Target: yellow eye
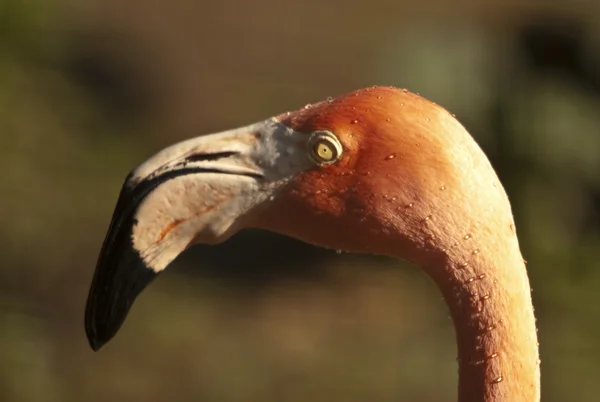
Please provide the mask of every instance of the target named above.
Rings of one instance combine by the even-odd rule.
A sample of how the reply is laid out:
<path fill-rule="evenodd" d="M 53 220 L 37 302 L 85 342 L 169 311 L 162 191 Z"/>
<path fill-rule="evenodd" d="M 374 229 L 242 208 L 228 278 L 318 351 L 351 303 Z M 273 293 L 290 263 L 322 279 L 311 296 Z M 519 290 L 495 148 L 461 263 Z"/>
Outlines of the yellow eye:
<path fill-rule="evenodd" d="M 309 140 L 310 153 L 309 154 L 312 160 L 318 164 L 328 164 L 336 162 L 342 156 L 342 146 L 340 142 L 334 134 L 328 131 L 316 131 L 311 136 Z"/>
<path fill-rule="evenodd" d="M 320 142 L 316 144 L 315 143 L 315 147 L 314 151 L 315 153 L 319 158 L 320 159 L 324 161 L 329 161 L 333 158 L 334 154 L 334 150 L 329 146 L 331 145 L 325 142 Z"/>

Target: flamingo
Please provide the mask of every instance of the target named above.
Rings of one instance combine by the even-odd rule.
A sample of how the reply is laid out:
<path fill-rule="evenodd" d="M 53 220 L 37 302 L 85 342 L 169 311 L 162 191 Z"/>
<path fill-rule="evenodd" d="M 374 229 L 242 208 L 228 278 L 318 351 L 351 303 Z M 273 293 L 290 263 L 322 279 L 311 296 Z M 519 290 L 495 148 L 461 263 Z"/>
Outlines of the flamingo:
<path fill-rule="evenodd" d="M 193 138 L 167 147 L 138 166 L 125 179 L 99 258 L 89 293 L 85 315 L 85 329 L 91 348 L 97 351 L 118 332 L 138 294 L 182 252 L 195 243 L 218 244 L 244 228 L 257 228 L 277 232 L 317 246 L 352 252 L 385 255 L 404 259 L 420 267 L 436 284 L 447 303 L 455 327 L 459 371 L 458 400 L 462 402 L 535 402 L 540 400 L 539 346 L 529 281 L 519 245 L 509 199 L 489 161 L 465 128 L 444 108 L 405 89 L 375 86 L 332 98 L 240 128 Z"/>

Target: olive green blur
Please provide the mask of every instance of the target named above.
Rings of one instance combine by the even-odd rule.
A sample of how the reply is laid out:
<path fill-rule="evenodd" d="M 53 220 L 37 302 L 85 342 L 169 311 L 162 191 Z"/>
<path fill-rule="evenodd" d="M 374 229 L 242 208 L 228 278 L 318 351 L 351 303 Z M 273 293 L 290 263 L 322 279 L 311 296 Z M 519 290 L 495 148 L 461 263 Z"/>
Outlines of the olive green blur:
<path fill-rule="evenodd" d="M 0 0 L 0 402 L 121 402 L 196 401 L 211 402 L 456 401 L 457 377 L 453 327 L 439 292 L 417 268 L 392 259 L 350 255 L 317 249 L 284 237 L 250 230 L 217 247 L 199 246 L 187 252 L 141 294 L 119 334 L 98 353 L 90 351 L 83 328 L 84 307 L 95 264 L 122 183 L 129 170 L 161 148 L 184 138 L 245 125 L 332 96 L 375 84 L 405 87 L 447 107 L 467 127 L 489 156 L 509 194 L 531 280 L 541 343 L 542 402 L 594 402 L 599 400 L 600 354 L 600 32 L 600 6 L 598 2 L 494 0 L 474 2 L 430 0 L 304 1 L 80 0 Z"/>

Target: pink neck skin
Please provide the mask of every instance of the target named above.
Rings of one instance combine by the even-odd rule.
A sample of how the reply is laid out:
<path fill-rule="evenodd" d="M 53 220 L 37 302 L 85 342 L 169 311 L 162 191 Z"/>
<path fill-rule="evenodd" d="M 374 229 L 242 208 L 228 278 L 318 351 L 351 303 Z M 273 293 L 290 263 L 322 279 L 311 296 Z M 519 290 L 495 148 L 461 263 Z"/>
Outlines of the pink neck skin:
<path fill-rule="evenodd" d="M 480 234 L 464 235 L 462 241 L 454 244 L 456 248 L 447 250 L 447 258 L 421 265 L 441 290 L 448 305 L 456 329 L 459 369 L 459 402 L 537 402 L 540 398 L 540 378 L 537 334 L 528 278 L 513 226 L 508 224 L 506 236 L 496 233 L 489 246 L 485 240 L 485 231 L 481 229 Z"/>

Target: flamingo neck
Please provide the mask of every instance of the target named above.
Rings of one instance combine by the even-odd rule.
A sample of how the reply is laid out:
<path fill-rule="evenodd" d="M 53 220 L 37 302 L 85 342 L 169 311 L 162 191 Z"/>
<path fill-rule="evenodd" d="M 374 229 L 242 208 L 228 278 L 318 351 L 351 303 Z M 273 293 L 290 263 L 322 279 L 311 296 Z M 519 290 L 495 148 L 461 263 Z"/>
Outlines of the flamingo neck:
<path fill-rule="evenodd" d="M 449 307 L 456 331 L 459 368 L 459 402 L 538 402 L 540 398 L 540 379 L 537 335 L 529 281 L 515 234 L 505 239 L 495 239 L 491 248 L 469 246 L 468 250 L 451 250 L 442 263 L 428 265 L 426 270 L 440 288 Z"/>

